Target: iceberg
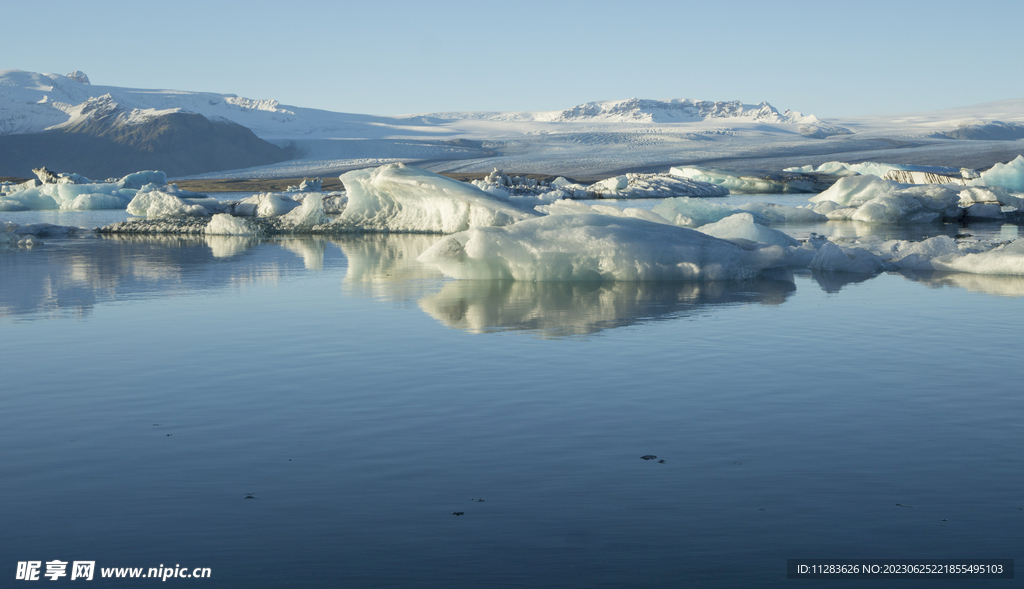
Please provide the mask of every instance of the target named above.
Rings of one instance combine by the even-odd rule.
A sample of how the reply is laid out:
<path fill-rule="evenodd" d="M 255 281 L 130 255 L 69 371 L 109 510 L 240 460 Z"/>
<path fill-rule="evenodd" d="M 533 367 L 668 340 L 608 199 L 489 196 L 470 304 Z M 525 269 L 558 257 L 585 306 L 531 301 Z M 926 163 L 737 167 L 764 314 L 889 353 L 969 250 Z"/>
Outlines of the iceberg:
<path fill-rule="evenodd" d="M 714 223 L 709 224 L 696 228 L 702 233 L 730 241 L 739 240 L 745 240 L 758 243 L 772 244 L 784 247 L 799 247 L 801 242 L 782 232 L 756 223 L 752 214 L 744 212 L 732 215 Z"/>
<path fill-rule="evenodd" d="M 699 198 L 679 197 L 666 199 L 651 210 L 672 223 L 682 227 L 694 228 L 716 222 L 742 211 L 733 206 L 721 203 L 707 201 Z M 766 221 L 760 214 L 753 211 L 745 211 L 754 214 L 756 219 Z"/>
<path fill-rule="evenodd" d="M 687 196 L 698 197 L 720 197 L 728 195 L 728 190 L 720 186 L 665 174 L 630 173 L 605 179 L 588 186 L 571 182 L 561 176 L 550 182 L 522 176 L 509 176 L 497 169 L 481 180 L 475 180 L 471 183 L 488 193 L 502 198 L 530 197 L 552 201 L 562 199 L 626 199 L 663 198 Z"/>
<path fill-rule="evenodd" d="M 1016 192 L 1024 192 L 1024 155 L 1018 155 L 1015 159 L 1007 163 L 996 163 L 989 169 L 980 174 L 980 178 L 971 181 L 972 185 L 977 185 L 999 187 Z"/>
<path fill-rule="evenodd" d="M 831 242 L 826 242 L 818 249 L 817 253 L 811 261 L 809 267 L 814 270 L 833 272 L 864 274 L 873 274 L 882 270 L 885 266 L 878 256 L 862 248 L 843 248 Z"/>
<path fill-rule="evenodd" d="M 283 215 L 298 207 L 300 203 L 288 197 L 284 197 L 277 193 L 260 193 L 244 199 L 234 205 L 233 214 L 241 216 L 274 217 Z"/>
<path fill-rule="evenodd" d="M 1024 239 L 1018 239 L 1007 244 L 985 252 L 962 254 L 952 254 L 932 259 L 930 264 L 932 269 L 940 271 L 961 272 L 976 274 L 1005 275 L 1024 275 Z"/>
<path fill-rule="evenodd" d="M 783 265 L 787 257 L 784 249 L 777 246 L 754 246 L 747 248 L 690 229 L 638 219 L 595 214 L 580 215 L 554 215 L 522 221 L 509 226 L 475 228 L 441 239 L 419 257 L 420 261 L 433 264 L 447 276 L 458 279 L 538 281 L 685 281 L 742 280 L 755 277 L 766 269 Z"/>
<path fill-rule="evenodd" d="M 820 223 L 828 220 L 826 216 L 810 208 L 803 208 L 767 203 L 747 203 L 736 206 L 737 210 L 749 212 L 771 224 L 802 223 Z"/>
<path fill-rule="evenodd" d="M 943 185 L 905 185 L 871 175 L 843 177 L 828 189 L 808 200 L 821 206 L 815 207 L 816 212 L 824 212 L 830 220 L 853 220 L 871 223 L 926 223 L 960 218 L 961 212 L 958 205 L 960 198 L 957 192 Z"/>
<path fill-rule="evenodd" d="M 600 214 L 621 217 L 643 219 L 651 222 L 667 224 L 672 224 L 659 214 L 645 209 L 635 208 L 622 208 L 610 205 L 590 205 L 575 201 L 563 200 L 547 205 L 541 205 L 534 207 L 537 211 L 550 215 Z"/>
<path fill-rule="evenodd" d="M 127 212 L 132 215 L 153 218 L 165 218 L 189 216 L 208 216 L 209 213 L 206 208 L 200 205 L 188 203 L 176 196 L 159 191 L 139 192 L 127 207 Z"/>
<path fill-rule="evenodd" d="M 671 175 L 700 182 L 709 183 L 726 189 L 733 194 L 796 193 L 819 192 L 827 186 L 817 178 L 800 173 L 785 172 L 781 173 L 766 174 L 761 176 L 743 175 L 728 171 L 696 167 L 674 167 L 669 170 Z"/>
<path fill-rule="evenodd" d="M 324 210 L 322 193 L 310 193 L 304 199 L 301 205 L 280 218 L 281 223 L 293 230 L 311 229 L 317 225 L 324 225 L 331 222 Z"/>
<path fill-rule="evenodd" d="M 504 226 L 537 216 L 537 212 L 518 207 L 484 192 L 477 187 L 413 167 L 398 163 L 371 169 L 348 172 L 339 177 L 346 187 L 348 202 L 343 213 L 331 226 L 336 229 L 347 228 L 358 231 L 376 231 L 438 233 L 453 233 L 477 227 Z"/>
<path fill-rule="evenodd" d="M 205 235 L 239 236 L 250 236 L 255 235 L 259 232 L 257 228 L 244 218 L 222 213 L 213 215 L 210 220 L 205 229 Z"/>

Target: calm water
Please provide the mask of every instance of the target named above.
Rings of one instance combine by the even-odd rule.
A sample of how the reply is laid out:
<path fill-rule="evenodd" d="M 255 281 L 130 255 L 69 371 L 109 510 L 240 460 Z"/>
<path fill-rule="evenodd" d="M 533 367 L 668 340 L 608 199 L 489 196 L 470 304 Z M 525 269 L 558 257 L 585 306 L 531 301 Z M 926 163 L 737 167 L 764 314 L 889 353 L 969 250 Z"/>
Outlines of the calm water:
<path fill-rule="evenodd" d="M 12 585 L 18 560 L 97 560 L 95 587 L 143 586 L 157 581 L 99 580 L 99 567 L 211 567 L 212 579 L 168 579 L 168 586 L 237 587 L 547 587 L 822 586 L 819 582 L 785 580 L 787 558 L 1014 558 L 1024 563 L 1024 369 L 1020 357 L 1024 279 L 962 275 L 825 275 L 780 273 L 746 283 L 569 285 L 447 281 L 414 258 L 436 238 L 419 236 L 353 236 L 339 239 L 117 238 L 54 240 L 33 251 L 0 251 L 0 483 L 3 586 Z M 971 586 L 970 582 L 902 581 L 891 586 Z M 886 581 L 843 581 L 843 587 L 887 587 Z M 1012 586 L 1014 581 L 986 581 L 985 586 Z"/>

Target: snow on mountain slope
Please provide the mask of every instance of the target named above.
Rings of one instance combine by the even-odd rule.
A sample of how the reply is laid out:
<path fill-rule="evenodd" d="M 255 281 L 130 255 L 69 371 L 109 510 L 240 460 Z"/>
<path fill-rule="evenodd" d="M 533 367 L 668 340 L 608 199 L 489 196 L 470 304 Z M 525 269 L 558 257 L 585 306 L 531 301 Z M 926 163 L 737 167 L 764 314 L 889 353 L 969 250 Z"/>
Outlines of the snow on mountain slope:
<path fill-rule="evenodd" d="M 199 114 L 211 120 L 229 120 L 251 130 L 261 139 L 295 148 L 296 159 L 257 168 L 209 174 L 205 177 L 286 177 L 335 174 L 346 170 L 393 161 L 415 162 L 435 171 L 488 172 L 495 166 L 511 172 L 532 172 L 582 176 L 662 169 L 678 164 L 705 165 L 739 171 L 819 164 L 829 160 L 859 161 L 878 158 L 891 162 L 981 167 L 1013 158 L 1018 147 L 1013 141 L 967 141 L 971 137 L 993 138 L 1012 137 L 992 121 L 1024 122 L 1024 99 L 950 110 L 888 117 L 851 117 L 822 120 L 790 110 L 780 111 L 768 103 L 630 99 L 587 103 L 559 111 L 525 112 L 446 112 L 399 116 L 378 116 L 333 112 L 215 93 L 137 89 L 92 85 L 81 71 L 64 76 L 3 69 L 0 73 L 0 135 L 28 133 L 68 125 L 106 109 L 121 108 L 126 123 L 176 111 Z"/>

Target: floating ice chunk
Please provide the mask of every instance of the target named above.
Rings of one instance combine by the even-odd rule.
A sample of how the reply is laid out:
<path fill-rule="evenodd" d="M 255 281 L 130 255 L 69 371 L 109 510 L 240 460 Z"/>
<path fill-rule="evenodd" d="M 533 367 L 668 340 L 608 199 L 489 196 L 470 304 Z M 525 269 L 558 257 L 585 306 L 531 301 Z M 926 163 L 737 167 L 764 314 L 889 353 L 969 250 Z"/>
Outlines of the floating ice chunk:
<path fill-rule="evenodd" d="M 335 224 L 361 230 L 376 231 L 439 233 L 453 233 L 474 227 L 503 226 L 536 216 L 535 212 L 517 207 L 509 203 L 495 198 L 472 185 L 399 163 L 385 165 L 375 169 L 351 171 L 340 176 L 347 189 L 348 203 L 344 212 Z"/>
<path fill-rule="evenodd" d="M 1024 239 L 1017 239 L 1010 243 L 987 252 L 962 255 L 953 254 L 936 258 L 931 261 L 931 266 L 934 270 L 964 272 L 976 274 L 1011 275 L 1024 275 Z"/>
<path fill-rule="evenodd" d="M 885 180 L 873 175 L 843 177 L 828 189 L 817 195 L 809 198 L 809 202 L 814 203 L 833 202 L 842 207 L 857 207 L 879 196 L 890 194 L 905 186 L 889 180 Z"/>
<path fill-rule="evenodd" d="M 75 197 L 71 200 L 65 200 L 61 202 L 61 209 L 82 211 L 87 210 L 124 210 L 132 198 L 118 195 L 106 194 L 82 194 Z"/>
<path fill-rule="evenodd" d="M 475 180 L 471 183 L 488 193 L 503 199 L 529 196 L 548 201 L 563 199 L 593 199 L 600 198 L 621 199 L 664 198 L 685 196 L 702 197 L 728 196 L 728 190 L 722 187 L 665 174 L 650 174 L 630 173 L 603 180 L 588 186 L 572 183 L 561 176 L 550 182 L 522 176 L 509 176 L 496 169 L 483 180 Z"/>
<path fill-rule="evenodd" d="M 991 186 L 996 186 L 1017 192 L 1024 192 L 1024 156 L 1018 155 L 1015 159 L 1007 163 L 996 163 L 990 169 L 985 171 L 980 174 L 980 178 L 970 182 L 974 185 Z"/>
<path fill-rule="evenodd" d="M 0 198 L 0 212 L 17 212 L 30 210 L 30 208 L 17 200 L 4 198 Z"/>
<path fill-rule="evenodd" d="M 964 185 L 968 184 L 968 177 L 961 172 L 952 170 L 948 173 L 939 173 L 915 170 L 890 170 L 883 175 L 883 178 L 906 184 L 955 184 Z"/>
<path fill-rule="evenodd" d="M 1019 209 L 1024 204 L 1024 200 L 1019 197 L 1009 194 L 1006 189 L 999 187 L 972 187 L 959 190 L 959 206 L 964 207 L 968 207 L 973 204 L 980 203 L 997 203 L 1003 206 L 1010 206 Z"/>
<path fill-rule="evenodd" d="M 128 205 L 127 211 L 130 215 L 154 218 L 160 218 L 190 216 L 206 216 L 210 213 L 202 205 L 190 204 L 175 196 L 158 191 L 139 192 Z"/>
<path fill-rule="evenodd" d="M 709 183 L 727 189 L 732 194 L 791 193 L 819 192 L 823 187 L 817 179 L 790 172 L 769 174 L 763 176 L 741 175 L 737 173 L 709 168 L 691 167 L 674 167 L 669 169 L 672 175 L 700 182 Z"/>
<path fill-rule="evenodd" d="M 259 232 L 254 225 L 245 219 L 227 214 L 214 214 L 205 229 L 205 235 L 226 235 L 249 236 L 254 235 Z"/>
<path fill-rule="evenodd" d="M 322 192 L 322 179 L 318 177 L 311 180 L 305 179 L 297 186 L 290 186 L 286 188 L 286 192 Z"/>
<path fill-rule="evenodd" d="M 235 205 L 234 210 L 234 214 L 243 216 L 274 217 L 284 215 L 301 205 L 298 202 L 282 195 L 268 192 L 269 193 L 260 193 L 244 199 Z"/>
<path fill-rule="evenodd" d="M 167 178 L 166 173 L 159 171 L 141 171 L 124 176 L 120 181 L 121 188 L 140 189 L 149 184 L 161 186 L 167 185 Z"/>
<path fill-rule="evenodd" d="M 826 215 L 809 208 L 800 208 L 768 203 L 747 203 L 738 206 L 737 209 L 757 214 L 772 224 L 799 223 L 817 223 L 827 221 Z"/>
<path fill-rule="evenodd" d="M 971 218 L 980 219 L 1002 220 L 1004 216 L 1000 205 L 996 203 L 975 203 L 966 208 L 964 215 Z"/>
<path fill-rule="evenodd" d="M 826 191 L 809 199 L 813 203 L 834 202 L 835 206 L 828 210 L 823 206 L 814 207 L 816 212 L 825 212 L 828 218 L 834 220 L 846 219 L 872 223 L 924 223 L 959 218 L 961 213 L 957 205 L 959 198 L 957 192 L 943 185 L 906 185 L 868 175 L 842 178 Z"/>
<path fill-rule="evenodd" d="M 780 231 L 755 223 L 753 215 L 745 212 L 732 215 L 717 222 L 701 226 L 697 230 L 708 235 L 728 240 L 734 240 L 741 239 L 759 243 L 772 244 L 787 247 L 796 247 L 802 245 L 799 241 Z"/>
<path fill-rule="evenodd" d="M 592 189 L 598 192 L 604 193 L 609 192 L 617 192 L 626 189 L 629 184 L 629 178 L 625 175 L 621 175 L 619 176 L 605 179 L 592 185 Z"/>
<path fill-rule="evenodd" d="M 894 171 L 906 171 L 915 173 L 900 177 L 908 179 L 914 178 L 916 173 L 935 174 L 951 178 L 971 178 L 977 175 L 976 171 L 964 168 L 959 169 L 950 167 L 879 163 L 874 162 L 851 163 L 832 161 L 818 166 L 806 166 L 784 169 L 788 172 L 809 173 L 813 172 L 838 176 L 871 175 L 882 177 Z M 901 178 L 901 182 L 907 181 Z"/>
<path fill-rule="evenodd" d="M 898 268 L 921 269 L 930 269 L 930 262 L 933 258 L 953 254 L 960 254 L 961 251 L 955 240 L 948 236 L 939 236 L 920 241 L 890 240 L 868 248 L 885 263 Z"/>
<path fill-rule="evenodd" d="M 313 226 L 326 224 L 330 222 L 323 208 L 323 196 L 319 193 L 310 193 L 303 199 L 303 203 L 298 207 L 281 217 L 281 222 L 296 230 L 313 228 Z"/>
<path fill-rule="evenodd" d="M 594 214 L 600 214 L 613 216 L 643 219 L 651 222 L 669 224 L 669 221 L 660 215 L 649 210 L 636 208 L 622 208 L 610 205 L 591 205 L 569 200 L 561 200 L 548 205 L 540 205 L 534 208 L 540 212 L 551 215 Z"/>
<path fill-rule="evenodd" d="M 675 224 L 684 227 L 694 228 L 721 220 L 740 211 L 730 205 L 705 200 L 700 198 L 678 197 L 667 199 L 651 209 L 656 213 Z M 756 220 L 764 220 L 759 213 L 753 213 Z"/>
<path fill-rule="evenodd" d="M 878 256 L 862 248 L 842 248 L 832 242 L 826 242 L 818 250 L 811 262 L 809 267 L 814 270 L 833 272 L 872 274 L 882 270 L 884 265 Z"/>
<path fill-rule="evenodd" d="M 749 279 L 768 268 L 784 265 L 787 253 L 779 246 L 759 246 L 746 248 L 685 228 L 642 220 L 604 215 L 552 215 L 519 222 L 510 226 L 472 229 L 440 240 L 420 256 L 421 261 L 433 264 L 448 276 L 460 279 L 510 279 L 528 281 L 689 281 Z"/>

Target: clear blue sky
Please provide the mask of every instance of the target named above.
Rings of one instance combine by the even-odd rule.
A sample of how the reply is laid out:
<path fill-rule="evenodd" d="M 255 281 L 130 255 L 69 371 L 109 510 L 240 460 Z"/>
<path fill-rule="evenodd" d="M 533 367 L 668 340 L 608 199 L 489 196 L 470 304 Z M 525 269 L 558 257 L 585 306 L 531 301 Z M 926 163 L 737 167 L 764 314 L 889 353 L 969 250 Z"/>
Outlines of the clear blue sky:
<path fill-rule="evenodd" d="M 173 3 L 50 0 L 46 3 L 10 2 L 5 5 L 0 68 L 64 74 L 79 68 L 96 84 L 231 93 L 255 99 L 271 98 L 287 104 L 354 113 L 397 114 L 451 110 L 557 110 L 590 101 L 635 97 L 759 101 L 821 117 L 922 111 L 1024 97 L 1024 77 L 1018 64 L 1024 3 L 1020 0 L 929 1 L 643 1 L 548 1 L 312 2 L 301 0 L 232 2 L 179 0 Z"/>

